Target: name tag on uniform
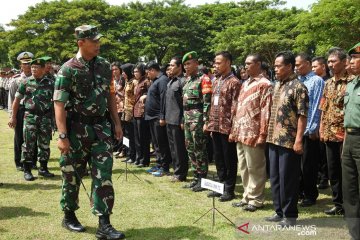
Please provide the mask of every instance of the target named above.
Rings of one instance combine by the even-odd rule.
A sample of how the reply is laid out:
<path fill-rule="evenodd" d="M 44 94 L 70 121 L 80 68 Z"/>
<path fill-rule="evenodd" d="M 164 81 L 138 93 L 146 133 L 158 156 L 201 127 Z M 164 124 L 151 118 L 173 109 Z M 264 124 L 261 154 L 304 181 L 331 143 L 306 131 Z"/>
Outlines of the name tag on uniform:
<path fill-rule="evenodd" d="M 217 106 L 218 106 L 219 100 L 219 95 L 215 95 L 214 98 L 214 105 Z"/>

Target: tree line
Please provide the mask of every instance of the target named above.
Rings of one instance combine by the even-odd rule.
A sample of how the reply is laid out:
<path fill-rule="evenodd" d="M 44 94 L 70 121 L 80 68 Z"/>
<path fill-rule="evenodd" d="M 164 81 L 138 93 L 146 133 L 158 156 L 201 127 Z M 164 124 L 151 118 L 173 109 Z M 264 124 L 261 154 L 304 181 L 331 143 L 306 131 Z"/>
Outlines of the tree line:
<path fill-rule="evenodd" d="M 360 1 L 346 0 L 319 0 L 308 10 L 294 8 L 288 9 L 283 7 L 286 2 L 279 0 L 248 0 L 239 2 L 206 4 L 193 7 L 186 5 L 183 0 L 164 0 L 142 3 L 138 1 L 121 5 L 110 5 L 103 0 L 57 0 L 49 2 L 42 2 L 28 8 L 26 12 L 10 22 L 11 30 L 5 31 L 4 27 L 0 25 L 0 66 L 17 66 L 16 56 L 23 51 L 29 51 L 38 56 L 49 55 L 59 64 L 72 57 L 77 50 L 74 35 L 74 28 L 83 24 L 90 24 L 98 26 L 100 32 L 106 36 L 102 40 L 101 55 L 110 61 L 137 62 L 140 56 L 144 56 L 148 59 L 156 59 L 161 63 L 166 63 L 173 55 L 182 55 L 191 50 L 197 51 L 205 63 L 213 60 L 214 53 L 220 50 L 228 50 L 234 55 L 234 64 L 241 64 L 247 55 L 254 52 L 260 52 L 271 65 L 276 53 L 282 50 L 292 50 L 296 52 L 305 52 L 315 55 L 324 55 L 329 48 L 335 46 L 347 49 L 356 43 L 360 41 Z"/>

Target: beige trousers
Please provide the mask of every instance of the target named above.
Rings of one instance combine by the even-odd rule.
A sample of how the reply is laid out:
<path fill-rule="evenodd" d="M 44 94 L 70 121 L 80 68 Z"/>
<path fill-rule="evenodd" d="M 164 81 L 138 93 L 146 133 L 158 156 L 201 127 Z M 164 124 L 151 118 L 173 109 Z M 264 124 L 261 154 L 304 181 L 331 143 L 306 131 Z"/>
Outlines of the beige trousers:
<path fill-rule="evenodd" d="M 237 143 L 237 152 L 239 164 L 239 171 L 241 176 L 244 189 L 243 197 L 241 201 L 255 206 L 259 207 L 263 206 L 265 198 L 264 197 L 264 193 L 266 178 L 266 168 L 265 147 L 252 147 L 245 145 L 241 143 Z"/>

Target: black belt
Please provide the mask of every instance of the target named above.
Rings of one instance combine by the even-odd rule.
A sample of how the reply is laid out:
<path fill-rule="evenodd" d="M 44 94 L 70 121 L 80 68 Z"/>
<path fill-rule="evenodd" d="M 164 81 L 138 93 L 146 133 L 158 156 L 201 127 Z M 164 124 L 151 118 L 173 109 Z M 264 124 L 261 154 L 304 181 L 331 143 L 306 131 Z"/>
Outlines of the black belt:
<path fill-rule="evenodd" d="M 360 135 L 360 128 L 346 128 L 346 133 L 352 135 Z"/>
<path fill-rule="evenodd" d="M 183 107 L 185 112 L 186 111 L 187 111 L 195 109 L 200 110 L 204 109 L 203 108 L 203 104 L 201 103 L 199 104 L 197 104 L 187 105 Z"/>
<path fill-rule="evenodd" d="M 51 110 L 50 109 L 43 111 L 36 109 L 25 109 L 25 112 L 27 112 L 34 115 L 47 115 L 51 113 Z"/>
<path fill-rule="evenodd" d="M 77 113 L 72 112 L 71 115 L 70 119 L 74 122 L 79 122 L 85 124 L 91 125 L 103 123 L 107 119 L 106 116 L 87 116 Z"/>

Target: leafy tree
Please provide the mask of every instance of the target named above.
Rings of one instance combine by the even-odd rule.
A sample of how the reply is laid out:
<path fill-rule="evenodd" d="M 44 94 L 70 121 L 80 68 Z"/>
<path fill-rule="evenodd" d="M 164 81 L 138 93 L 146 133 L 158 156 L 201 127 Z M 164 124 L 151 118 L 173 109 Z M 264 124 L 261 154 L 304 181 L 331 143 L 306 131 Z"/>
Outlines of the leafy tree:
<path fill-rule="evenodd" d="M 346 0 L 320 0 L 318 3 L 314 4 L 309 12 L 304 12 L 298 16 L 299 20 L 299 23 L 295 29 L 300 33 L 296 38 L 296 51 L 305 51 L 312 52 L 317 55 L 324 55 L 330 47 L 337 46 L 347 49 L 359 41 L 360 29 L 360 1 Z"/>

